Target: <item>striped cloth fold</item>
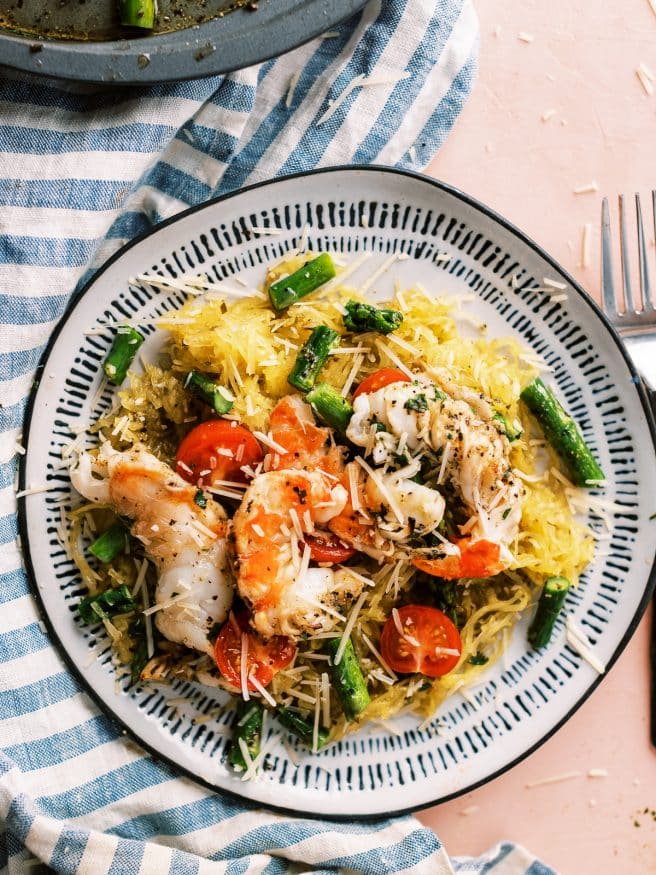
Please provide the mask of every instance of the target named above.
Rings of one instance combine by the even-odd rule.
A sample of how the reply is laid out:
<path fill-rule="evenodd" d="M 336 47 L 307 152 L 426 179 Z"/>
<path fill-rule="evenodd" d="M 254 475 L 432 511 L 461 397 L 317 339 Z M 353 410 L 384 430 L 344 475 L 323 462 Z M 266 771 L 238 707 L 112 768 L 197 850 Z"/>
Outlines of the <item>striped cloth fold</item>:
<path fill-rule="evenodd" d="M 476 873 L 548 875 L 551 871 L 515 845 L 503 844 L 480 859 L 450 860 L 435 835 L 410 817 L 366 823 L 331 823 L 277 815 L 211 792 L 144 754 L 95 707 L 66 668 L 43 629 L 29 591 L 17 540 L 15 477 L 25 403 L 42 350 L 77 283 L 128 240 L 161 220 L 211 197 L 272 176 L 340 163 L 375 162 L 416 169 L 426 166 L 450 130 L 472 85 L 479 32 L 470 0 L 371 0 L 361 14 L 332 33 L 276 60 L 228 75 L 162 86 L 121 90 L 43 81 L 7 70 L 0 72 L 0 598 L 0 747 L 0 814 L 6 827 L 0 843 L 0 871 L 8 873 L 40 872 L 39 860 L 61 875 L 115 875 L 318 872 L 405 873 Z"/>

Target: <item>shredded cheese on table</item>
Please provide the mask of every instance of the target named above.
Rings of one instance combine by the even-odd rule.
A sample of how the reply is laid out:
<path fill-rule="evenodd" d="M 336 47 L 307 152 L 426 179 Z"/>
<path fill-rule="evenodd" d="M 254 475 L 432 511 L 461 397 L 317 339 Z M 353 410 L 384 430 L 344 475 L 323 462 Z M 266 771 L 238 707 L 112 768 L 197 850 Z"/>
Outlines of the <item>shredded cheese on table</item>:
<path fill-rule="evenodd" d="M 590 181 L 592 182 L 579 186 L 573 190 L 573 194 L 577 195 L 595 192 L 599 190 L 599 184 L 594 180 Z"/>
<path fill-rule="evenodd" d="M 564 773 L 526 783 L 526 788 L 533 788 L 561 782 L 574 779 L 575 778 L 582 777 L 583 773 L 579 771 L 572 771 L 570 772 Z"/>

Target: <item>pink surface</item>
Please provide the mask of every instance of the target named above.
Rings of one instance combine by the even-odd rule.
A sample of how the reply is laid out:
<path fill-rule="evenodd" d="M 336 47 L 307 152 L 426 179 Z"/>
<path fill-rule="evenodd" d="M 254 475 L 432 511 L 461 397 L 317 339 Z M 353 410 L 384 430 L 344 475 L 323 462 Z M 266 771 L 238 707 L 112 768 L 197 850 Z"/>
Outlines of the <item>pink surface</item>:
<path fill-rule="evenodd" d="M 646 96 L 634 72 L 641 62 L 656 73 L 656 18 L 646 0 L 586 2 L 567 0 L 478 0 L 482 39 L 480 74 L 472 96 L 443 150 L 430 167 L 430 173 L 474 195 L 523 229 L 563 264 L 595 298 L 599 296 L 599 218 L 601 196 L 639 191 L 646 197 L 656 184 L 656 94 Z M 656 809 L 656 752 L 648 742 L 648 623 L 646 617 L 621 658 L 597 691 L 559 732 L 527 760 L 492 783 L 457 800 L 426 810 L 419 817 L 438 833 L 451 855 L 477 854 L 503 838 L 520 842 L 564 875 L 656 874 L 656 821 L 644 808 Z M 571 771 L 583 771 L 584 776 L 546 786 L 527 788 L 526 783 Z M 592 223 L 590 267 L 581 268 L 581 236 L 584 223 Z M 600 191 L 576 196 L 572 191 L 596 179 Z M 587 777 L 588 769 L 607 769 L 606 778 Z M 535 37 L 530 44 L 518 39 L 520 31 Z M 540 117 L 552 109 L 556 111 L 546 122 Z"/>

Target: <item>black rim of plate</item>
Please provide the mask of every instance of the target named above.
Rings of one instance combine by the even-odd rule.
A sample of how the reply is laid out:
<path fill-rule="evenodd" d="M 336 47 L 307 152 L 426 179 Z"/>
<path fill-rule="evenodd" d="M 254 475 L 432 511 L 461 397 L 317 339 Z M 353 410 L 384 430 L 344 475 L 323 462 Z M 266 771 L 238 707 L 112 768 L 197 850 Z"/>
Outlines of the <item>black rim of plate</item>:
<path fill-rule="evenodd" d="M 29 396 L 24 425 L 24 445 L 27 452 L 19 460 L 19 491 L 24 490 L 30 431 L 40 377 L 61 331 L 81 299 L 93 285 L 98 277 L 128 250 L 164 227 L 215 204 L 237 197 L 242 193 L 289 180 L 323 174 L 351 172 L 397 175 L 419 181 L 461 201 L 500 225 L 534 251 L 565 278 L 572 289 L 588 307 L 614 340 L 633 378 L 631 382 L 640 399 L 645 415 L 654 453 L 656 458 L 656 422 L 642 381 L 619 336 L 601 309 L 576 280 L 527 235 L 497 213 L 474 198 L 447 184 L 420 173 L 376 165 L 344 165 L 301 172 L 258 183 L 220 197 L 206 201 L 182 212 L 133 239 L 108 259 L 72 298 L 50 339 L 37 367 L 33 387 Z M 30 540 L 26 515 L 26 499 L 18 499 L 19 528 L 29 585 L 51 637 L 72 673 L 99 707 L 123 731 L 127 733 L 156 759 L 166 763 L 176 771 L 190 777 L 207 788 L 251 806 L 262 804 L 204 780 L 147 744 L 121 720 L 91 686 L 67 652 L 53 626 L 42 601 L 31 558 Z M 455 799 L 499 777 L 532 754 L 556 733 L 587 700 L 606 676 L 628 643 L 648 605 L 656 583 L 656 559 L 655 555 L 643 595 L 631 621 L 606 666 L 606 673 L 597 677 L 563 717 L 533 745 L 493 773 L 457 791 L 430 801 L 382 813 L 353 815 L 361 820 L 373 820 L 404 815 Z M 323 814 L 267 804 L 267 808 L 284 813 L 332 821 L 343 820 L 343 815 Z"/>
<path fill-rule="evenodd" d="M 292 50 L 325 32 L 361 10 L 367 0 L 260 0 L 257 11 L 238 9 L 220 18 L 213 19 L 196 26 L 169 33 L 155 34 L 136 39 L 92 42 L 42 39 L 35 36 L 19 36 L 0 30 L 0 71 L 4 65 L 35 74 L 76 81 L 125 85 L 165 83 L 226 73 L 265 61 Z"/>

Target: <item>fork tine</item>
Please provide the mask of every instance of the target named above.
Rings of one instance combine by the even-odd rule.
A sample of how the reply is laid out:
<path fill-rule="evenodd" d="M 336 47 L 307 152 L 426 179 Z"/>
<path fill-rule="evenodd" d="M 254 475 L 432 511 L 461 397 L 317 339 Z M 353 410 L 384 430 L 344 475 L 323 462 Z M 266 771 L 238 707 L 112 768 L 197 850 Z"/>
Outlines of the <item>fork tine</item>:
<path fill-rule="evenodd" d="M 639 262 L 640 292 L 642 296 L 643 308 L 646 309 L 651 306 L 652 295 L 647 252 L 647 247 L 645 238 L 641 206 L 639 194 L 636 193 L 635 198 L 638 242 Z"/>
<path fill-rule="evenodd" d="M 619 195 L 620 236 L 623 285 L 625 304 L 625 312 L 632 312 L 635 310 L 632 291 L 632 287 L 630 275 L 629 250 L 629 245 L 626 221 L 624 195 Z"/>
<path fill-rule="evenodd" d="M 616 300 L 613 273 L 612 244 L 608 198 L 604 197 L 602 201 L 602 253 L 601 274 L 603 301 L 603 307 L 606 313 L 612 316 L 617 314 L 618 310 Z"/>

